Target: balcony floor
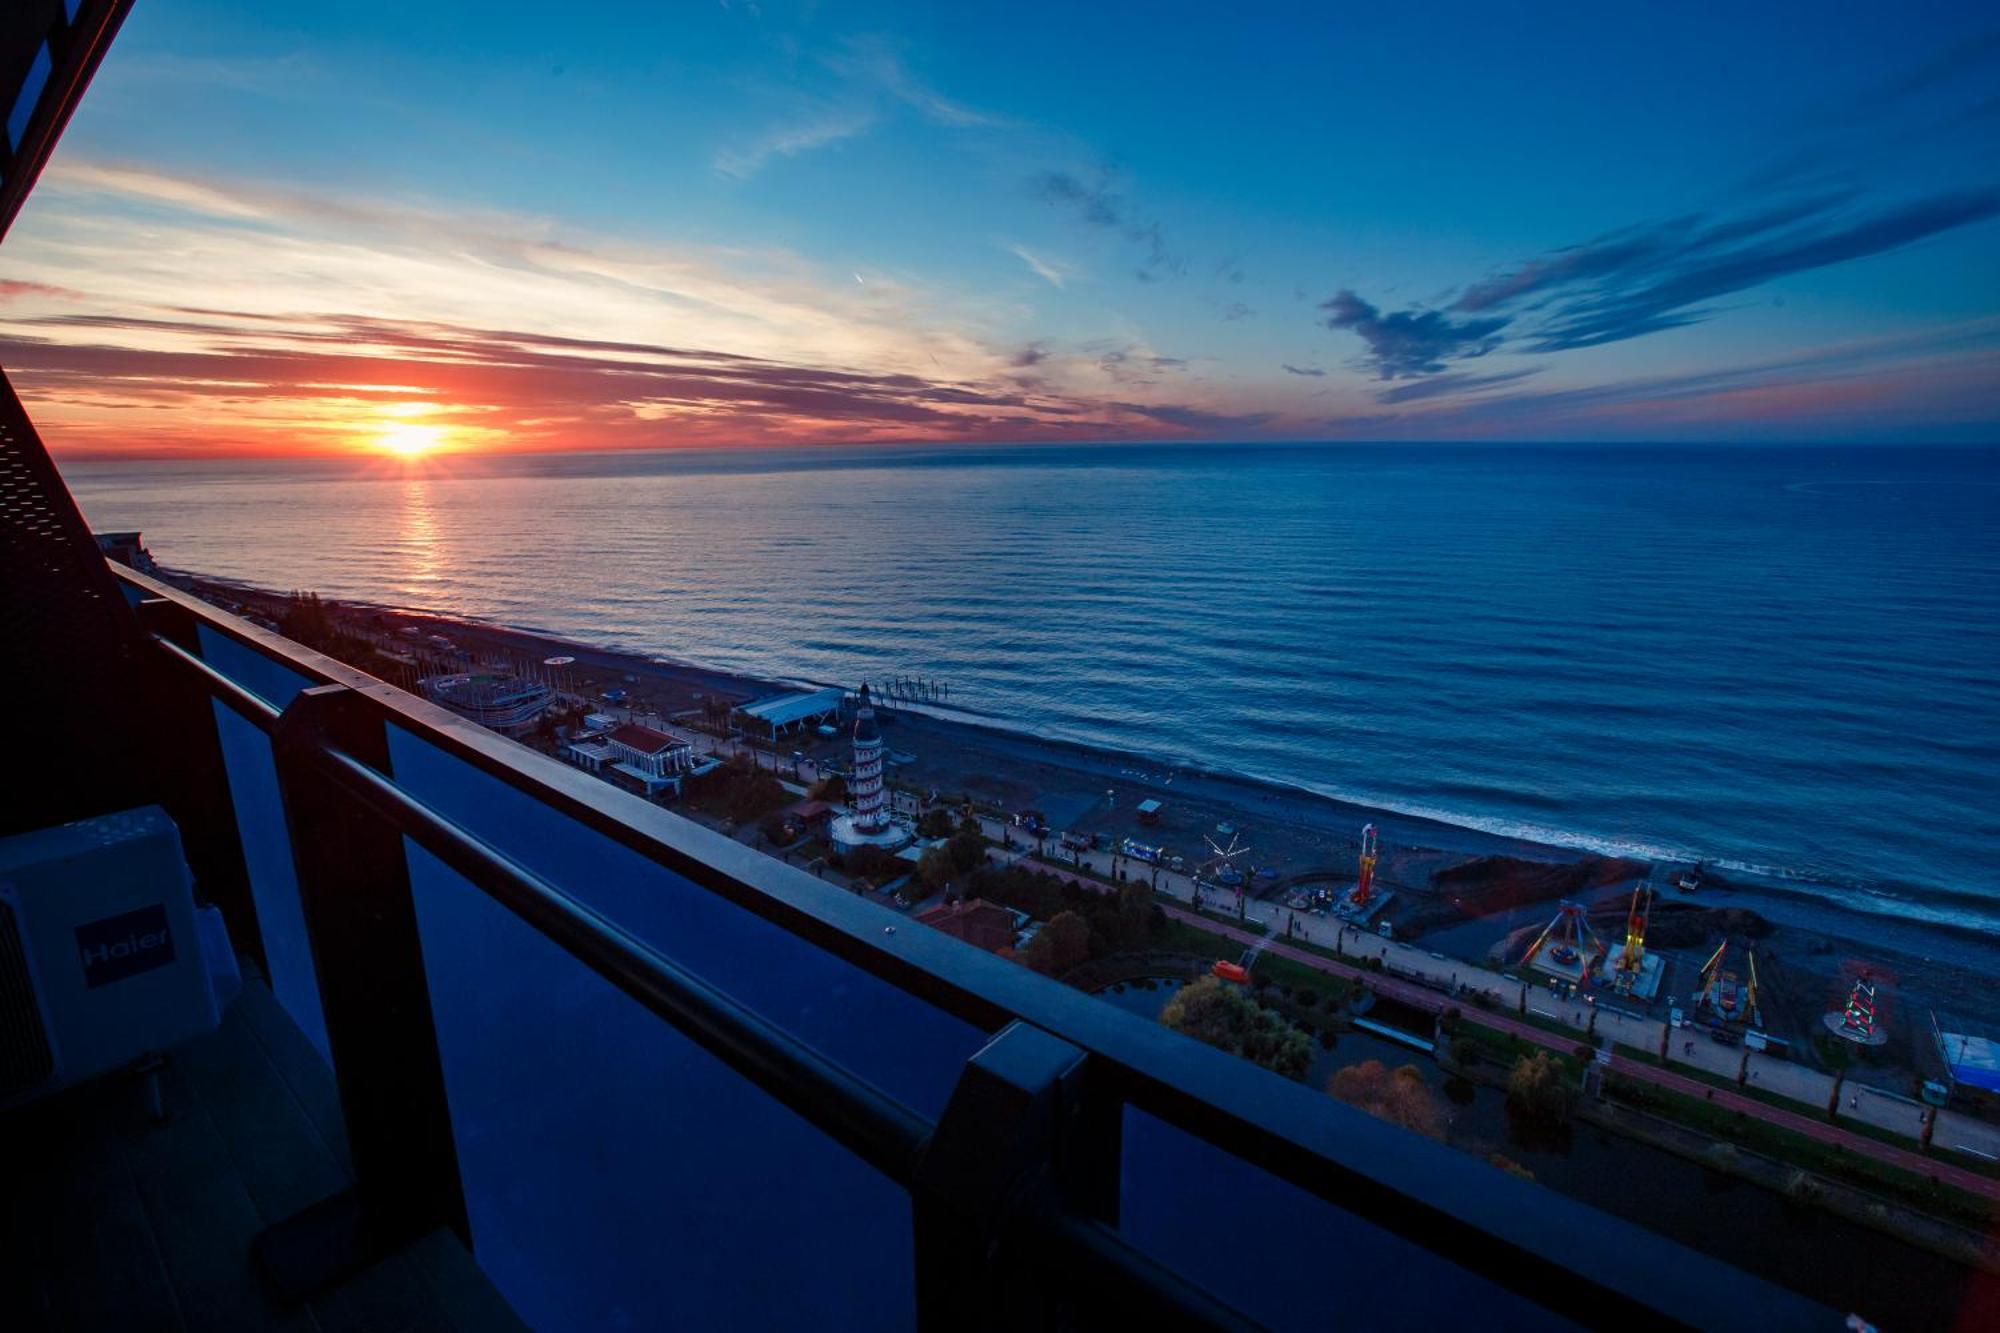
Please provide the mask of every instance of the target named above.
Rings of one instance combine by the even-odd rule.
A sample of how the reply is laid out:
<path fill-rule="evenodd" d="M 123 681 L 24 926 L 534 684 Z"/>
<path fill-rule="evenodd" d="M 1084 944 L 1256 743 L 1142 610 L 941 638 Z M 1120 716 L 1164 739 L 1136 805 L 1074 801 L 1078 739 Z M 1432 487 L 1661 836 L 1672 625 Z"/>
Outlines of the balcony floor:
<path fill-rule="evenodd" d="M 175 1049 L 161 1075 L 168 1123 L 151 1123 L 140 1079 L 110 1078 L 0 1116 L 0 1326 L 14 1332 L 262 1329 L 344 1331 L 518 1329 L 522 1326 L 453 1235 L 436 1232 L 302 1305 L 281 1306 L 251 1265 L 251 1240 L 259 1231 L 351 1183 L 346 1146 L 333 1076 L 263 983 L 248 978 L 218 1032 Z"/>

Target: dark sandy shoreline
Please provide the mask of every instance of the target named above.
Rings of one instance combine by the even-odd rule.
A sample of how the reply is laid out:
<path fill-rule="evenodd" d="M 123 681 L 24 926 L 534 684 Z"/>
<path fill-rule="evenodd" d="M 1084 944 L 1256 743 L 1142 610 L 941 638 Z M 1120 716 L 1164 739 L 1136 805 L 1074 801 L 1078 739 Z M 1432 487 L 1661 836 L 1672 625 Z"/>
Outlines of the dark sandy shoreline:
<path fill-rule="evenodd" d="M 1361 827 L 1372 822 L 1379 830 L 1383 855 L 1379 878 L 1405 896 L 1404 908 L 1436 903 L 1430 874 L 1473 857 L 1497 856 L 1570 864 L 1600 855 L 1585 848 L 1503 835 L 1424 816 L 1400 814 L 1258 777 L 1174 764 L 1146 754 L 1013 729 L 966 710 L 898 708 L 886 716 L 888 747 L 915 757 L 890 771 L 904 784 L 974 797 L 1010 810 L 1039 809 L 1054 826 L 1132 835 L 1197 860 L 1218 823 L 1232 824 L 1252 849 L 1249 864 L 1271 866 L 1281 877 L 1321 870 L 1352 870 Z M 1901 997 L 1886 1010 L 1900 1047 L 1918 1064 L 1932 1006 L 2000 1025 L 2000 938 L 1976 930 L 1843 907 L 1834 888 L 1768 880 L 1732 871 L 1692 899 L 1703 906 L 1749 908 L 1774 927 L 1757 948 L 1784 963 L 1784 981 L 1772 987 L 1796 1013 L 1790 1026 L 1804 1034 L 1817 1007 L 1836 998 L 1843 969 L 1859 958 L 1894 978 Z M 630 692 L 635 711 L 671 715 L 718 696 L 739 702 L 818 681 L 760 679 L 525 628 L 345 599 L 328 609 L 370 624 L 419 624 L 474 652 L 537 661 L 557 653 L 577 658 L 578 687 L 595 696 L 616 683 Z M 1472 902 L 1464 920 L 1418 935 L 1432 947 L 1474 957 L 1512 931 L 1547 919 L 1555 905 L 1548 900 L 1489 914 Z M 206 596 L 270 613 L 286 595 L 231 581 L 175 574 L 175 580 Z M 843 745 L 814 736 L 786 742 L 811 757 L 837 757 Z M 1148 796 L 1166 804 L 1159 826 L 1139 827 L 1132 808 Z M 1688 900 L 1670 888 L 1682 865 L 1658 863 L 1651 874 L 1663 897 Z M 1585 895 L 1608 906 L 1629 897 L 1634 879 L 1628 878 Z"/>

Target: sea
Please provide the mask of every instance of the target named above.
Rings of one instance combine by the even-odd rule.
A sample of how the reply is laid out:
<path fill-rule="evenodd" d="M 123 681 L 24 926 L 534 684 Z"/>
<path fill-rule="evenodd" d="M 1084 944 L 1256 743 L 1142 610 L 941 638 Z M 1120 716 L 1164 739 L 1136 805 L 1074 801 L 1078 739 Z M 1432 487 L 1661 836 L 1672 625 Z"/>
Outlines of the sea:
<path fill-rule="evenodd" d="M 1166 764 L 1237 773 L 1487 830 L 1644 857 L 1695 859 L 1788 882 L 1856 909 L 2000 934 L 2000 457 L 1990 447 L 1245 445 L 883 447 L 390 459 L 69 461 L 62 468 L 94 528 L 142 530 L 157 560 L 174 569 L 507 624 L 761 678 L 847 684 L 904 676 L 946 683 L 951 706 L 992 725 L 1144 754 Z"/>

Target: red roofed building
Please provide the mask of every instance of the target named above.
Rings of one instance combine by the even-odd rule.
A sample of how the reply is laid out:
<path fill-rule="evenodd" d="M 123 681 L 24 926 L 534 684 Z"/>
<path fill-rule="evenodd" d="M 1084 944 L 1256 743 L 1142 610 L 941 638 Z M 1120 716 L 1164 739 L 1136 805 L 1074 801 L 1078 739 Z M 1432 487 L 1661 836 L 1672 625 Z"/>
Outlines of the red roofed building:
<path fill-rule="evenodd" d="M 603 745 L 614 758 L 612 769 L 634 780 L 649 798 L 667 787 L 678 790 L 682 776 L 693 764 L 692 746 L 669 735 L 638 723 L 626 722 L 615 727 L 603 736 Z"/>
<path fill-rule="evenodd" d="M 917 921 L 990 952 L 1003 955 L 1011 955 L 1018 928 L 1016 913 L 1012 909 L 981 899 L 973 899 L 930 908 L 918 914 Z"/>
<path fill-rule="evenodd" d="M 638 723 L 626 722 L 612 729 L 605 739 L 623 760 L 657 775 L 665 775 L 681 767 L 675 758 L 675 751 L 690 751 L 691 747 L 671 736 Z"/>

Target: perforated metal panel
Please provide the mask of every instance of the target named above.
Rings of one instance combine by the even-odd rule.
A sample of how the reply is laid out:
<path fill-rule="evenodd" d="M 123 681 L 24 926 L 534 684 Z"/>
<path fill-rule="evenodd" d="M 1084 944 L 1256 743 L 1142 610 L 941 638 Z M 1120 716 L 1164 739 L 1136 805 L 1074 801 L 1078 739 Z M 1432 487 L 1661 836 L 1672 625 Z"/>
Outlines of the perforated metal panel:
<path fill-rule="evenodd" d="M 0 683 L 8 706 L 1 721 L 6 798 L 0 801 L 0 833 L 19 831 L 147 802 L 154 760 L 141 725 L 144 709 L 136 663 L 137 623 L 11 385 L 0 374 Z"/>

